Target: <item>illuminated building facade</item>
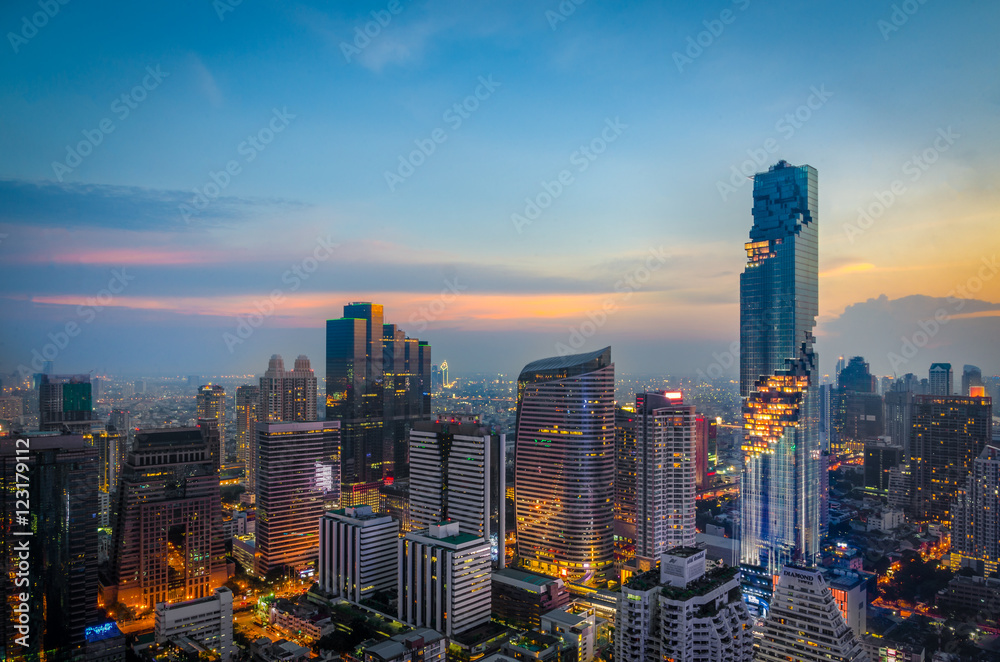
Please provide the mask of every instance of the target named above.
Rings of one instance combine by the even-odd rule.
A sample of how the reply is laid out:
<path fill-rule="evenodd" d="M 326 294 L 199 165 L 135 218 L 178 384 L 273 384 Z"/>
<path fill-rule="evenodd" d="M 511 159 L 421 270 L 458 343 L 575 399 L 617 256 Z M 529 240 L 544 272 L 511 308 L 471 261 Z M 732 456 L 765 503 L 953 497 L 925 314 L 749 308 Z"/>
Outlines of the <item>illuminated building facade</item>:
<path fill-rule="evenodd" d="M 636 478 L 637 466 L 636 443 L 636 413 L 634 405 L 616 406 L 615 415 L 615 486 L 614 509 L 614 535 L 634 543 L 636 535 Z"/>
<path fill-rule="evenodd" d="M 336 421 L 325 422 L 257 423 L 258 464 L 257 480 L 256 571 L 259 577 L 277 569 L 303 577 L 314 575 L 319 549 L 319 522 L 324 510 L 324 501 L 334 491 L 339 499 L 340 478 L 339 473 L 340 424 Z"/>
<path fill-rule="evenodd" d="M 219 476 L 215 444 L 209 432 L 217 426 L 214 418 L 203 427 L 137 431 L 132 449 L 127 453 L 119 493 L 111 557 L 111 583 L 105 590 L 105 604 L 117 601 L 132 607 L 152 609 L 157 602 L 174 602 L 209 596 L 227 580 Z"/>
<path fill-rule="evenodd" d="M 320 522 L 320 539 L 318 580 L 321 590 L 359 603 L 376 591 L 396 590 L 400 523 L 389 516 L 376 514 L 368 505 L 326 512 Z"/>
<path fill-rule="evenodd" d="M 236 388 L 235 399 L 237 447 L 237 457 L 239 462 L 243 464 L 244 470 L 246 492 L 253 494 L 255 490 L 255 465 L 256 461 L 255 428 L 260 400 L 260 387 L 255 385 L 243 385 Z"/>
<path fill-rule="evenodd" d="M 790 565 L 782 568 L 770 611 L 754 644 L 754 660 L 762 662 L 785 662 L 792 659 L 801 662 L 867 662 L 868 658 L 857 635 L 845 619 L 822 573 L 814 569 Z"/>
<path fill-rule="evenodd" d="M 953 570 L 957 571 L 962 566 L 969 566 L 983 576 L 989 576 L 996 572 L 1000 563 L 1000 445 L 987 445 L 978 458 L 974 460 L 967 484 L 958 496 L 952 510 L 951 557 Z"/>
<path fill-rule="evenodd" d="M 409 519 L 411 529 L 423 529 L 443 521 L 458 521 L 465 532 L 484 538 L 490 542 L 494 568 L 503 568 L 505 564 L 505 501 L 506 485 L 505 452 L 506 435 L 492 433 L 478 424 L 467 424 L 425 421 L 414 423 L 409 433 L 411 473 L 409 496 Z"/>
<path fill-rule="evenodd" d="M 653 562 L 668 549 L 676 547 L 693 547 L 696 541 L 695 517 L 696 497 L 695 447 L 696 443 L 695 420 L 695 409 L 693 405 L 684 405 L 680 392 L 650 392 L 636 395 L 636 442 L 637 466 L 636 489 L 636 555 Z"/>
<path fill-rule="evenodd" d="M 910 515 L 914 520 L 944 522 L 950 520 L 950 508 L 961 487 L 965 487 L 974 461 L 992 439 L 992 400 L 988 397 L 918 395 L 915 400 L 910 453 Z"/>
<path fill-rule="evenodd" d="M 218 423 L 219 439 L 218 437 L 219 448 L 217 452 L 220 463 L 224 464 L 226 460 L 225 431 L 225 414 L 226 394 L 223 386 L 211 383 L 199 387 L 196 398 L 196 406 L 197 418 L 201 420 L 215 419 Z"/>
<path fill-rule="evenodd" d="M 752 226 L 746 247 L 747 263 L 740 281 L 741 390 L 745 433 L 741 491 L 740 560 L 749 570 L 744 577 L 775 576 L 786 563 L 814 564 L 819 550 L 820 510 L 820 452 L 817 365 L 813 332 L 818 311 L 818 195 L 816 170 L 810 166 L 792 166 L 783 161 L 754 177 Z M 755 598 L 765 611 L 769 580 Z"/>
<path fill-rule="evenodd" d="M 515 503 L 517 530 L 517 554 L 528 569 L 552 576 L 567 576 L 584 582 L 614 565 L 613 543 L 615 458 L 614 451 L 614 366 L 611 360 L 611 351 L 608 347 L 591 353 L 547 358 L 527 364 L 518 377 L 517 430 L 515 457 Z"/>
<path fill-rule="evenodd" d="M 301 354 L 296 358 L 293 370 L 285 370 L 282 356 L 274 354 L 269 361 L 268 369 L 260 379 L 259 392 L 260 397 L 257 420 L 264 422 L 311 422 L 317 420 L 317 379 L 307 357 Z"/>

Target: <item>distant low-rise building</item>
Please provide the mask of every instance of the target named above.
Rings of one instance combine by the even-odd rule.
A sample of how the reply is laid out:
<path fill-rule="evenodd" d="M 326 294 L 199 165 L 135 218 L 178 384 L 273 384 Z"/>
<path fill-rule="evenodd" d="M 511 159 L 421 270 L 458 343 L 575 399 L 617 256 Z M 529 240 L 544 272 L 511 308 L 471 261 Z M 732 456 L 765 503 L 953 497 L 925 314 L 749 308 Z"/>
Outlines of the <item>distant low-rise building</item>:
<path fill-rule="evenodd" d="M 447 656 L 448 640 L 445 636 L 434 630 L 427 628 L 419 628 L 411 632 L 396 635 L 386 640 L 365 648 L 363 654 L 363 662 L 444 662 Z"/>

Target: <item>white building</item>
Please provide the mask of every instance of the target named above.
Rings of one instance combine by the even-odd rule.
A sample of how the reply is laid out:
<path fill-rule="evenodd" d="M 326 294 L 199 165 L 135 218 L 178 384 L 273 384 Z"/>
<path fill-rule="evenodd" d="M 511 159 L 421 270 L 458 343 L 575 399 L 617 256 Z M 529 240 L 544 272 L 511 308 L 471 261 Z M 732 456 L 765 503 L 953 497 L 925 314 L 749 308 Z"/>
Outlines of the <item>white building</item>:
<path fill-rule="evenodd" d="M 755 660 L 762 662 L 784 662 L 791 659 L 807 662 L 867 662 L 868 658 L 859 639 L 845 619 L 821 571 L 786 564 L 782 569 L 769 612 L 754 642 Z"/>
<path fill-rule="evenodd" d="M 696 473 L 695 460 L 696 446 L 695 409 L 693 405 L 683 405 L 680 392 L 650 393 L 637 394 L 636 401 L 636 556 L 652 561 L 671 548 L 683 546 L 693 547 L 696 541 L 695 515 L 696 507 Z"/>
<path fill-rule="evenodd" d="M 212 596 L 171 604 L 164 602 L 157 603 L 155 609 L 155 638 L 157 643 L 164 643 L 171 640 L 190 640 L 209 650 L 215 650 L 224 662 L 230 660 L 235 651 L 233 639 L 233 594 L 228 588 L 217 588 Z"/>
<path fill-rule="evenodd" d="M 720 567 L 706 572 L 706 551 L 692 548 L 675 548 L 661 556 L 659 567 L 630 578 L 623 587 L 619 598 L 615 635 L 615 659 L 633 662 L 650 662 L 671 659 L 677 662 L 751 662 L 753 649 L 750 615 L 742 599 L 739 569 L 734 567 Z"/>
<path fill-rule="evenodd" d="M 484 538 L 492 544 L 494 568 L 503 569 L 505 558 L 505 502 L 506 496 L 505 435 L 490 433 L 489 429 L 475 423 L 428 422 L 414 422 L 409 434 L 410 480 L 409 512 L 411 529 L 422 529 L 446 520 L 460 522 L 463 531 Z"/>
<path fill-rule="evenodd" d="M 581 603 L 573 603 L 563 608 L 550 611 L 542 615 L 540 631 L 560 637 L 565 641 L 573 645 L 577 651 L 577 662 L 592 662 L 596 659 L 595 654 L 597 631 L 597 618 L 595 608 Z"/>
<path fill-rule="evenodd" d="M 398 620 L 416 627 L 430 627 L 450 637 L 491 620 L 491 564 L 489 543 L 484 539 L 470 533 L 462 533 L 458 522 L 446 522 L 409 533 L 399 543 L 398 585 L 399 589 Z"/>
<path fill-rule="evenodd" d="M 868 531 L 876 531 L 889 532 L 906 523 L 905 513 L 900 509 L 888 508 L 883 508 L 878 512 L 870 515 L 867 524 Z"/>
<path fill-rule="evenodd" d="M 375 514 L 370 506 L 365 505 L 328 512 L 320 520 L 319 555 L 319 585 L 322 590 L 358 603 L 372 592 L 396 588 L 399 547 L 398 549 L 400 523 L 390 516 Z"/>

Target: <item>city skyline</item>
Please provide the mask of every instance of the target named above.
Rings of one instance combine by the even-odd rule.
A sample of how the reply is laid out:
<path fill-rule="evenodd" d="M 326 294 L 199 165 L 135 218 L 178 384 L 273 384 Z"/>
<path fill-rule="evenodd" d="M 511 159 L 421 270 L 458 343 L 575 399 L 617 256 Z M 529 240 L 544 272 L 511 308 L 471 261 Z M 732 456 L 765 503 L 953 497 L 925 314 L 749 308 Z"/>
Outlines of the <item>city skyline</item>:
<path fill-rule="evenodd" d="M 0 170 L 1 304 L 18 325 L 3 329 L 0 373 L 25 365 L 71 322 L 81 330 L 55 353 L 59 373 L 252 373 L 271 354 L 321 356 L 324 324 L 346 300 L 379 301 L 407 335 L 426 339 L 462 370 L 511 372 L 536 356 L 615 345 L 620 371 L 709 372 L 738 338 L 736 281 L 750 192 L 746 178 L 780 160 L 812 164 L 825 174 L 817 347 L 827 374 L 838 355 L 866 355 L 876 374 L 922 373 L 930 362 L 972 363 L 995 375 L 1000 363 L 987 341 L 997 335 L 1000 280 L 988 237 L 995 236 L 996 91 L 985 49 L 1000 16 L 973 3 L 923 4 L 903 21 L 885 7 L 862 3 L 800 10 L 739 1 L 710 8 L 577 6 L 570 15 L 528 3 L 475 8 L 460 16 L 449 3 L 407 6 L 385 18 L 386 6 L 353 4 L 338 9 L 174 6 L 154 16 L 129 7 L 104 23 L 68 9 L 24 43 L 12 44 L 0 86 L 5 127 L 0 144 L 9 158 Z M 762 45 L 758 35 L 793 32 L 813 46 L 812 56 L 791 58 Z M 388 21 L 364 47 L 353 45 L 373 13 Z M 0 15 L 15 35 L 24 9 L 10 5 Z M 939 310 L 949 320 L 932 334 L 922 328 Z M 261 303 L 261 328 L 239 326 Z M 249 48 L 239 36 L 261 29 L 262 43 Z M 152 20 L 158 28 L 139 41 L 135 30 Z M 487 358 L 475 350 L 485 343 L 499 348 Z M 931 334 L 914 357 L 905 348 Z M 53 85 L 70 59 L 69 81 Z M 587 334 L 607 307 L 615 310 Z M 89 45 L 100 40 L 108 61 Z"/>

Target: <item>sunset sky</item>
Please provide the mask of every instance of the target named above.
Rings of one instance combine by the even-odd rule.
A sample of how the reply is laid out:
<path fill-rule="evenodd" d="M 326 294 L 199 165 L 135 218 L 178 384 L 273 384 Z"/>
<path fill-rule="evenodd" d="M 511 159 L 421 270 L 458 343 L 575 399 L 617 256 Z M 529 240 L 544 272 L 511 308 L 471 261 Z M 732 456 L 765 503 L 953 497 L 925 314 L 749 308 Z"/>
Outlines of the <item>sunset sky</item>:
<path fill-rule="evenodd" d="M 0 373 L 25 365 L 72 324 L 78 332 L 56 351 L 55 372 L 206 374 L 262 373 L 271 354 L 308 354 L 322 374 L 324 322 L 351 300 L 384 303 L 387 321 L 432 344 L 435 364 L 446 358 L 454 371 L 515 371 L 531 360 L 558 353 L 561 344 L 584 352 L 610 344 L 619 372 L 684 374 L 723 367 L 738 332 L 739 280 L 751 218 L 751 175 L 782 159 L 819 170 L 820 286 L 819 351 L 825 373 L 839 354 L 864 354 L 876 373 L 926 372 L 931 361 L 978 364 L 986 375 L 1000 373 L 1000 49 L 1000 5 L 986 2 L 770 2 L 743 0 L 700 3 L 486 2 L 257 3 L 252 1 L 67 4 L 35 30 L 39 3 L 15 0 L 0 7 L 5 42 L 0 54 Z M 926 345 L 902 363 L 891 358 L 923 328 Z M 259 326 L 239 336 L 240 322 L 260 308 Z"/>

